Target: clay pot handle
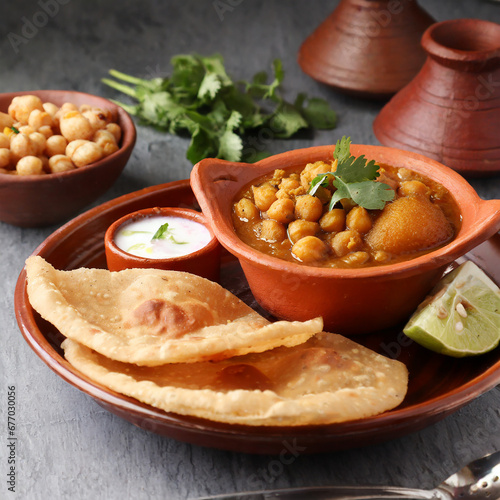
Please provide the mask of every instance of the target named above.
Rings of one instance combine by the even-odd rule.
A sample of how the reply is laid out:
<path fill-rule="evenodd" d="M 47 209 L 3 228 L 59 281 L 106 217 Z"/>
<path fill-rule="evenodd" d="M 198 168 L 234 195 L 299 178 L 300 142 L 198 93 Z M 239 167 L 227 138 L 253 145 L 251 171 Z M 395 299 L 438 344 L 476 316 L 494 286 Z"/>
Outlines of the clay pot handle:
<path fill-rule="evenodd" d="M 481 232 L 485 231 L 491 236 L 500 230 L 500 199 L 493 199 L 491 200 L 481 200 L 477 214 L 477 230 Z"/>

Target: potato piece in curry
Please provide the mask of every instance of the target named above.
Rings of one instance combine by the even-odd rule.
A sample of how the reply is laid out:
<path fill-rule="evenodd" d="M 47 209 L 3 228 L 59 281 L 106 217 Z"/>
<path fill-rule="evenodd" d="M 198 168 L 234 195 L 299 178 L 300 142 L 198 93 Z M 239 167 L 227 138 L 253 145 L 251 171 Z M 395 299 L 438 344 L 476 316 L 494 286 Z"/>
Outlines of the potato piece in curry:
<path fill-rule="evenodd" d="M 277 170 L 245 187 L 234 200 L 233 221 L 237 234 L 245 243 L 262 252 L 285 260 L 315 266 L 337 268 L 354 268 L 383 265 L 408 260 L 429 252 L 444 245 L 454 238 L 460 226 L 460 214 L 451 194 L 441 185 L 421 175 L 404 168 L 399 168 L 383 165 L 379 166 L 379 176 L 375 182 L 382 182 L 395 191 L 394 199 L 381 210 L 368 210 L 349 199 L 343 199 L 330 208 L 330 201 L 336 189 L 331 182 L 337 167 L 337 160 L 329 162 L 315 162 L 294 170 Z M 309 192 L 310 184 L 317 174 L 333 173 L 329 177 L 329 186 L 318 189 L 313 197 Z"/>

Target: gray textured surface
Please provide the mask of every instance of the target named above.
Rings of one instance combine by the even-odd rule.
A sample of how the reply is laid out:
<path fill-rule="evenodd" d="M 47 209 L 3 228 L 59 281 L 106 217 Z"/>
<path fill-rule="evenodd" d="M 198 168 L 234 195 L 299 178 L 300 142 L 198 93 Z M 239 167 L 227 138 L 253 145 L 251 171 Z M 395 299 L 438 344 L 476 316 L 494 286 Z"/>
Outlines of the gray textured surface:
<path fill-rule="evenodd" d="M 0 498 L 33 499 L 181 499 L 245 489 L 328 484 L 388 484 L 429 488 L 471 459 L 500 447 L 500 391 L 498 387 L 443 421 L 420 432 L 378 446 L 315 456 L 300 456 L 291 464 L 278 466 L 275 457 L 246 455 L 201 448 L 167 439 L 139 429 L 100 408 L 96 403 L 51 372 L 24 342 L 16 324 L 13 305 L 14 286 L 25 259 L 55 228 L 21 229 L 0 223 L 1 257 L 0 266 L 0 380 Z M 41 10 L 41 4 L 55 6 L 55 0 L 43 2 L 0 2 L 0 92 L 41 88 L 76 89 L 113 98 L 114 94 L 99 82 L 111 67 L 136 75 L 150 76 L 169 72 L 169 58 L 178 52 L 221 53 L 225 57 L 229 74 L 245 78 L 268 66 L 275 57 L 284 59 L 286 90 L 290 96 L 302 90 L 327 98 L 339 113 L 339 124 L 335 131 L 316 133 L 312 138 L 273 142 L 267 146 L 273 153 L 307 145 L 332 143 L 343 134 L 355 135 L 357 142 L 377 144 L 371 125 L 382 104 L 351 99 L 321 86 L 302 73 L 295 60 L 301 42 L 330 11 L 337 2 L 250 0 L 224 2 L 236 6 L 219 18 L 212 1 L 137 1 L 109 2 L 66 0 L 16 54 L 7 35 L 20 32 L 25 18 L 32 20 Z M 149 185 L 189 177 L 190 165 L 184 156 L 188 141 L 138 126 L 138 142 L 132 157 L 119 181 L 97 203 Z M 467 0 L 420 1 L 437 20 L 461 17 L 475 17 L 500 21 L 500 6 L 492 2 Z M 10 385 L 17 386 L 17 469 L 16 494 L 7 491 L 7 392 Z M 500 197 L 500 178 L 472 182 L 483 198 Z"/>

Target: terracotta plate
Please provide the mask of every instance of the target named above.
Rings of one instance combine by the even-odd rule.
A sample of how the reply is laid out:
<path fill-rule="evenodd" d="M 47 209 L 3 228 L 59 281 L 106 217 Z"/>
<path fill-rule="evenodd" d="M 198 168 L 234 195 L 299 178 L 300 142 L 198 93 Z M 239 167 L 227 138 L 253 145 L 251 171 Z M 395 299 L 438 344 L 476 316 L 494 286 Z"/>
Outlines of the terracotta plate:
<path fill-rule="evenodd" d="M 74 369 L 63 357 L 60 347 L 63 337 L 52 325 L 44 321 L 30 306 L 26 293 L 25 270 L 19 276 L 15 293 L 15 305 L 18 324 L 27 342 L 44 362 L 65 380 L 91 396 L 104 408 L 146 430 L 194 444 L 250 453 L 279 453 L 292 446 L 304 453 L 309 453 L 357 447 L 395 438 L 426 427 L 446 416 L 500 383 L 500 348 L 477 358 L 455 359 L 431 353 L 408 339 L 398 330 L 359 337 L 355 340 L 383 354 L 397 358 L 408 366 L 410 374 L 409 390 L 404 402 L 396 409 L 375 417 L 335 425 L 291 427 L 258 427 L 230 425 L 166 413 L 114 392 L 93 382 Z M 49 236 L 35 251 L 59 269 L 71 269 L 79 267 L 105 267 L 104 234 L 108 226 L 118 218 L 132 211 L 155 206 L 171 206 L 196 207 L 196 202 L 187 179 L 144 189 L 110 201 L 75 218 Z M 485 270 L 496 282 L 500 284 L 500 233 L 467 255 Z M 227 254 L 222 265 L 221 284 L 251 305 L 256 307 L 238 263 Z"/>

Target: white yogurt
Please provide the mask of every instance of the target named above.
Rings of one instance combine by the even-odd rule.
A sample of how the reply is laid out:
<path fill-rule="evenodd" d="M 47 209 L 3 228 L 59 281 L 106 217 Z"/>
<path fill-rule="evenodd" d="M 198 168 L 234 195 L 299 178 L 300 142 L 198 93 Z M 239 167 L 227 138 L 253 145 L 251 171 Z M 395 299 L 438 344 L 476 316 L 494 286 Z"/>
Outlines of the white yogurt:
<path fill-rule="evenodd" d="M 196 251 L 207 245 L 211 239 L 210 233 L 206 227 L 199 223 L 185 218 L 172 216 L 150 216 L 125 224 L 116 232 L 114 240 L 116 245 L 123 251 L 141 257 L 153 259 L 159 259 L 177 257 L 187 255 Z"/>

